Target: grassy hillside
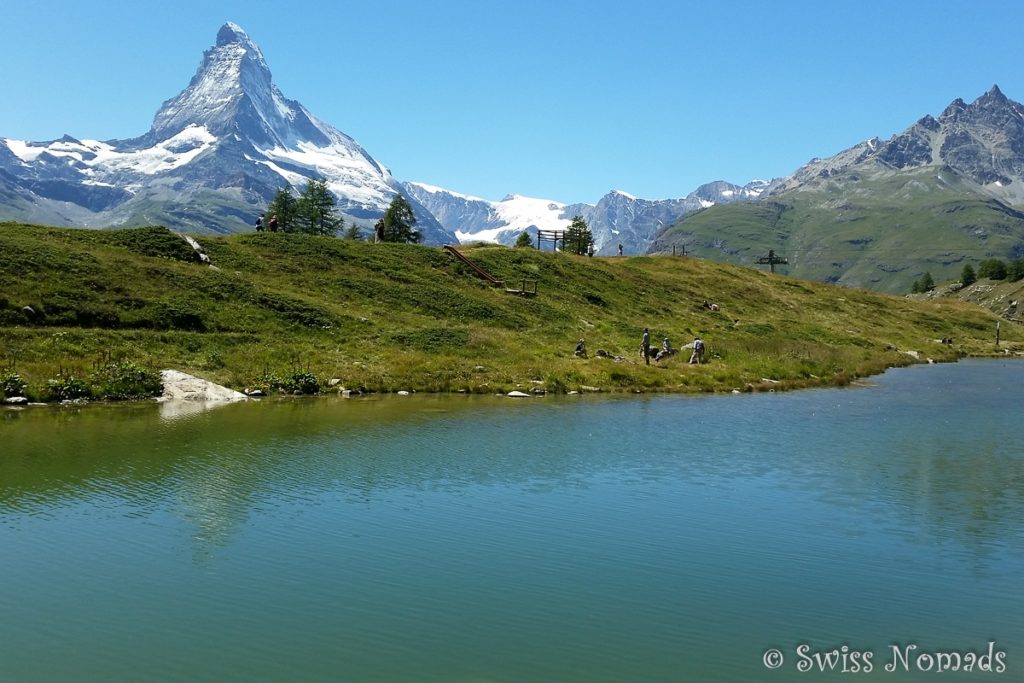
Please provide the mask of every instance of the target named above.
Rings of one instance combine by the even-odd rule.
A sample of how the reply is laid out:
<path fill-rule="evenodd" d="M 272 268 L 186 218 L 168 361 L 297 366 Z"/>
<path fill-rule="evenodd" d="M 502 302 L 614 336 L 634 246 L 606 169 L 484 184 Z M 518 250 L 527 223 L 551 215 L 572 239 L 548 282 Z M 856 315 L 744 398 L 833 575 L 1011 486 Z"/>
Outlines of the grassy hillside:
<path fill-rule="evenodd" d="M 36 387 L 61 374 L 83 374 L 112 360 L 126 359 L 150 368 L 178 368 L 240 389 L 273 384 L 278 379 L 310 372 L 323 383 L 334 377 L 349 389 L 489 392 L 542 387 L 555 392 L 595 386 L 607 391 L 703 391 L 813 385 L 844 381 L 914 360 L 906 351 L 941 360 L 993 351 L 994 314 L 973 305 L 947 301 L 925 302 L 808 282 L 698 259 L 665 257 L 591 258 L 493 246 L 466 248 L 464 254 L 509 283 L 524 277 L 538 281 L 537 297 L 516 296 L 488 286 L 442 249 L 268 233 L 198 238 L 215 268 L 201 264 L 182 240 L 162 228 L 116 231 L 92 231 L 0 224 L 0 372 L 14 370 Z M 684 352 L 647 368 L 636 351 L 645 325 L 655 345 L 667 334 L 676 348 L 699 334 L 708 342 L 709 364 L 691 367 Z M 1021 327 L 1003 325 L 1004 348 L 1019 349 L 1024 341 Z M 573 358 L 574 343 L 586 337 L 590 359 Z M 594 356 L 598 348 L 623 357 L 621 362 Z M 701 307 L 705 298 L 722 306 L 716 313 Z M 935 342 L 952 336 L 953 346 Z"/>
<path fill-rule="evenodd" d="M 965 288 L 959 282 L 941 283 L 932 291 L 920 294 L 912 295 L 912 299 L 931 300 L 946 298 L 975 304 L 988 309 L 1008 322 L 1017 323 L 1024 323 L 1024 280 L 1017 281 L 982 279 Z"/>
<path fill-rule="evenodd" d="M 770 249 L 789 259 L 781 271 L 797 277 L 898 293 L 909 292 L 913 281 L 929 270 L 937 281 L 957 278 L 965 262 L 976 265 L 988 256 L 1012 260 L 1024 252 L 1024 214 L 971 190 L 955 179 L 927 169 L 918 172 L 869 176 L 853 172 L 756 203 L 716 206 L 687 217 L 661 234 L 652 247 L 651 253 L 671 253 L 673 245 L 697 256 L 751 266 Z"/>

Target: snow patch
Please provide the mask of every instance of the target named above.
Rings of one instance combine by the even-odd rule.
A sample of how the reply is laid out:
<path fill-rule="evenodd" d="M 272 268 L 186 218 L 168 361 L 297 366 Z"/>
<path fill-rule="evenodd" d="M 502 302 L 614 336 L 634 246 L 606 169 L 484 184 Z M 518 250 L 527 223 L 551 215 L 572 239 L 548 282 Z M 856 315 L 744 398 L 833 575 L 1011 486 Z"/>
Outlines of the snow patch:
<path fill-rule="evenodd" d="M 410 182 L 407 184 L 415 186 L 431 194 L 445 194 L 457 198 L 469 201 L 478 201 L 488 203 L 492 203 L 482 198 L 457 192 L 440 187 L 420 182 Z"/>
<path fill-rule="evenodd" d="M 45 147 L 33 145 L 25 141 L 9 139 L 3 139 L 4 142 L 13 154 L 23 161 L 28 162 L 34 161 L 42 152 L 47 151 Z"/>
<path fill-rule="evenodd" d="M 90 148 L 96 155 L 94 159 L 86 162 L 89 166 L 104 171 L 130 171 L 150 175 L 174 169 L 186 165 L 215 144 L 217 140 L 204 126 L 190 125 L 174 136 L 165 140 L 150 148 L 126 152 L 120 152 L 108 145 L 94 141 L 86 141 L 91 143 Z"/>

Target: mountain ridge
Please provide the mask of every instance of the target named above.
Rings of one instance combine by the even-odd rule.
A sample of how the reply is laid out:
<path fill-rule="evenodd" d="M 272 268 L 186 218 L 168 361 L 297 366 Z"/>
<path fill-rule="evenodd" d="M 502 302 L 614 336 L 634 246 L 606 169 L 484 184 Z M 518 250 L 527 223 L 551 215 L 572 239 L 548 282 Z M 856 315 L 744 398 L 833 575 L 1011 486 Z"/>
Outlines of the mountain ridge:
<path fill-rule="evenodd" d="M 813 159 L 786 178 L 773 181 L 762 198 L 751 204 L 713 207 L 685 218 L 656 234 L 648 253 L 663 253 L 682 246 L 695 255 L 753 266 L 771 250 L 790 261 L 783 270 L 799 277 L 896 292 L 908 292 L 912 282 L 928 270 L 937 280 L 958 278 L 962 265 L 993 257 L 1011 260 L 1024 256 L 1024 126 L 1024 109 L 994 86 L 970 104 L 956 97 L 937 118 L 927 114 L 885 142 L 873 137 L 825 159 Z"/>
<path fill-rule="evenodd" d="M 595 204 L 566 204 L 552 200 L 532 198 L 512 194 L 499 201 L 492 201 L 420 182 L 404 182 L 405 189 L 433 213 L 441 223 L 463 242 L 481 241 L 510 245 L 526 230 L 535 238 L 538 230 L 565 230 L 577 214 L 585 219 L 594 237 L 595 248 L 597 255 L 616 255 L 619 243 L 623 245 L 623 253 L 629 255 L 643 253 L 657 230 L 688 214 L 714 204 L 747 201 L 760 195 L 769 186 L 767 181 L 756 180 L 742 186 L 722 181 L 706 183 L 682 198 L 655 200 L 642 199 L 621 190 L 611 190 Z"/>
<path fill-rule="evenodd" d="M 286 98 L 277 87 L 261 50 L 236 23 L 228 22 L 219 29 L 215 44 L 204 52 L 200 65 L 186 88 L 161 104 L 148 131 L 139 137 L 104 142 L 71 137 L 40 143 L 0 138 L 0 171 L 9 191 L 4 213 L 9 218 L 76 226 L 122 226 L 158 223 L 195 232 L 237 232 L 251 229 L 253 219 L 286 182 L 299 189 L 309 179 L 324 179 L 337 198 L 339 211 L 350 221 L 368 227 L 381 216 L 393 197 L 404 190 L 383 164 L 379 163 L 349 136 L 314 116 L 297 101 Z M 427 243 L 456 241 L 421 205 L 411 201 Z"/>

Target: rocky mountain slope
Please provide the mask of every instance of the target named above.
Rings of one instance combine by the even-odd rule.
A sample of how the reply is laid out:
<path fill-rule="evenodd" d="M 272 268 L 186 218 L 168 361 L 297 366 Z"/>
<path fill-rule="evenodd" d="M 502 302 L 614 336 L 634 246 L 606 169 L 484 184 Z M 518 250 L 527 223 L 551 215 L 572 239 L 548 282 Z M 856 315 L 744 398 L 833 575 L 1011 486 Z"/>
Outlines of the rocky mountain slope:
<path fill-rule="evenodd" d="M 511 245 L 524 230 L 536 236 L 537 230 L 564 230 L 577 214 L 587 221 L 594 237 L 598 255 L 614 255 L 622 243 L 624 255 L 644 253 L 656 232 L 690 213 L 717 204 L 725 204 L 756 199 L 769 185 L 764 181 L 754 181 L 744 186 L 718 181 L 703 185 L 683 198 L 660 200 L 641 199 L 621 191 L 613 190 L 600 199 L 597 204 L 566 204 L 555 201 L 510 195 L 497 202 L 470 196 L 422 183 L 405 183 L 405 189 L 433 214 L 445 228 L 456 234 L 462 242 L 492 242 Z"/>
<path fill-rule="evenodd" d="M 796 276 L 904 293 L 923 272 L 930 271 L 936 279 L 953 279 L 965 263 L 975 263 L 989 257 L 1013 259 L 1024 256 L 1024 108 L 995 87 L 970 104 L 956 98 L 939 117 L 925 116 L 889 141 L 871 139 L 826 159 L 814 159 L 787 178 L 773 182 L 761 199 L 752 203 L 713 207 L 687 217 L 656 235 L 649 252 L 664 253 L 681 246 L 700 256 L 753 265 L 771 249 L 789 260 L 786 272 Z"/>
<path fill-rule="evenodd" d="M 218 32 L 215 45 L 205 52 L 200 66 L 186 89 L 161 105 L 147 134 L 128 140 L 97 141 L 66 136 L 46 143 L 0 139 L 0 218 L 61 225 L 90 227 L 126 226 L 158 223 L 192 232 L 221 233 L 250 230 L 255 216 L 286 182 L 300 190 L 309 178 L 323 178 L 338 199 L 338 208 L 347 220 L 371 226 L 402 187 L 387 169 L 348 136 L 314 116 L 298 102 L 286 98 L 275 85 L 262 52 L 238 25 L 228 22 Z M 427 243 L 455 242 L 455 237 L 441 227 L 430 213 L 410 198 Z"/>

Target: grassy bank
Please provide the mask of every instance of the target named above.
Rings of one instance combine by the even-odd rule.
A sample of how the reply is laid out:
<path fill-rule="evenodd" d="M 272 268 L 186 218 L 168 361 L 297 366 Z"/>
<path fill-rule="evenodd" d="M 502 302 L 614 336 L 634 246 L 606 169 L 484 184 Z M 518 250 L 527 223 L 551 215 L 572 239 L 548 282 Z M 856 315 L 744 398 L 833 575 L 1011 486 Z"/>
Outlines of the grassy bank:
<path fill-rule="evenodd" d="M 312 376 L 321 386 L 334 377 L 342 386 L 373 391 L 399 390 L 492 392 L 541 387 L 557 392 L 596 386 L 605 391 L 726 391 L 841 383 L 891 367 L 929 358 L 939 361 L 993 353 L 996 316 L 974 305 L 954 302 L 926 302 L 798 280 L 698 259 L 664 257 L 590 258 L 494 246 L 463 248 L 462 252 L 510 285 L 524 278 L 538 281 L 537 297 L 516 296 L 488 285 L 439 248 L 268 233 L 198 238 L 214 268 L 199 262 L 183 240 L 162 229 L 91 231 L 0 224 L 0 372 L 17 372 L 31 387 L 68 374 L 86 375 L 120 360 L 155 369 L 174 367 L 235 388 L 268 387 Z M 645 325 L 655 346 L 667 335 L 676 348 L 701 335 L 708 344 L 708 364 L 692 367 L 685 352 L 647 367 L 636 351 Z M 1002 349 L 1024 349 L 1021 327 L 1002 324 Z M 572 348 L 584 337 L 591 357 L 575 359 Z M 595 356 L 598 349 L 623 358 L 621 362 Z M 705 299 L 721 306 L 715 313 L 700 306 Z"/>

